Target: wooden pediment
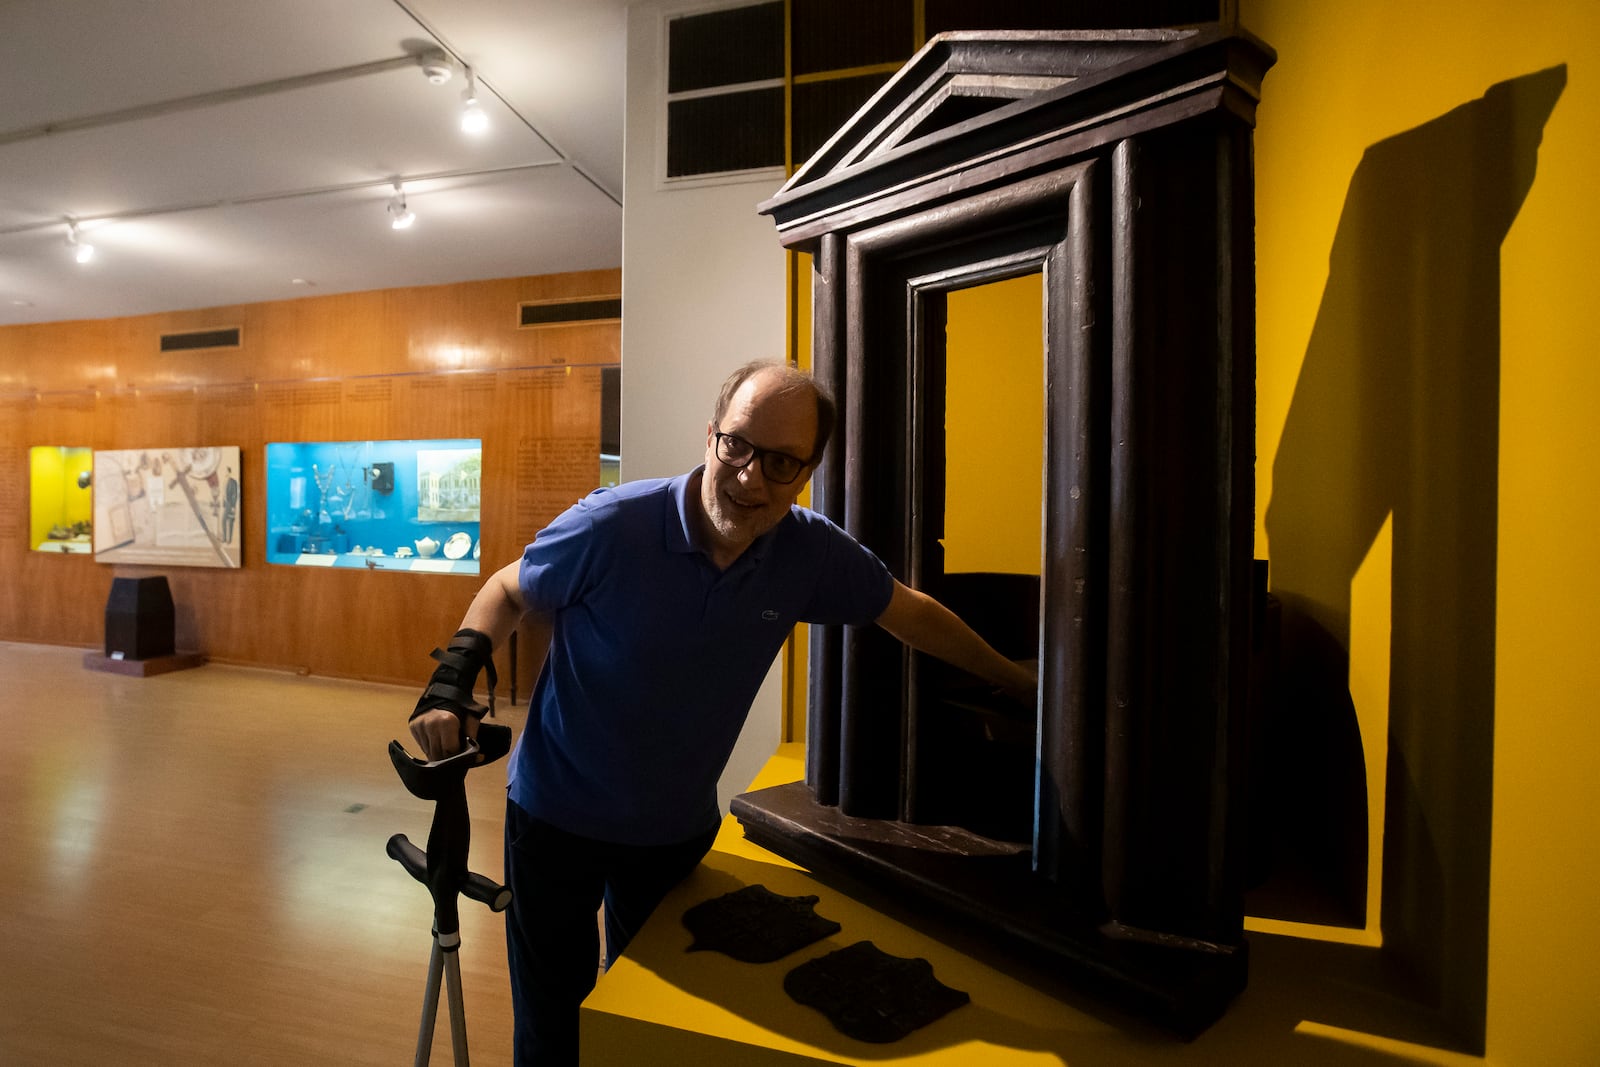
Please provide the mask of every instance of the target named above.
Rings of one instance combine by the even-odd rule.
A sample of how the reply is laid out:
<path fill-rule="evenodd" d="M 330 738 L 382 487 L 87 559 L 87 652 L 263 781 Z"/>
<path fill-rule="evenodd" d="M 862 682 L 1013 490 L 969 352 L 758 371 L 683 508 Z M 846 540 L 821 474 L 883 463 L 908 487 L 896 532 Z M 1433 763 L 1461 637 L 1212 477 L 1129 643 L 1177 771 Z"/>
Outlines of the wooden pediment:
<path fill-rule="evenodd" d="M 1270 48 L 1244 31 L 1208 25 L 1200 28 L 1085 31 L 975 31 L 943 33 L 933 38 L 758 210 L 773 216 L 785 246 L 808 247 L 821 232 L 852 228 L 854 218 L 877 220 L 896 203 L 930 203 L 929 186 L 953 194 L 1016 181 L 1022 175 L 1137 132 L 1224 107 L 1252 125 L 1262 77 L 1276 57 Z M 888 198 L 882 212 L 864 206 Z"/>

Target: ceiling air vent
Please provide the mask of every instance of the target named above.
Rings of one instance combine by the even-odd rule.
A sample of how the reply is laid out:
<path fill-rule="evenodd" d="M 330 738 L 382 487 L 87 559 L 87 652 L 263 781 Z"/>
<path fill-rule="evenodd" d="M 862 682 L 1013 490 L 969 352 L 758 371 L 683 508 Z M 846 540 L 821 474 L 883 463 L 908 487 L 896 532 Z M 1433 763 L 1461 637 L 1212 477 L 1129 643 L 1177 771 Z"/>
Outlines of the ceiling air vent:
<path fill-rule="evenodd" d="M 165 334 L 160 336 L 160 351 L 164 353 L 227 348 L 240 348 L 242 344 L 242 330 L 238 327 L 230 327 Z"/>
<path fill-rule="evenodd" d="M 622 311 L 621 297 L 600 297 L 576 300 L 523 302 L 519 304 L 519 327 L 538 327 L 620 320 Z"/>

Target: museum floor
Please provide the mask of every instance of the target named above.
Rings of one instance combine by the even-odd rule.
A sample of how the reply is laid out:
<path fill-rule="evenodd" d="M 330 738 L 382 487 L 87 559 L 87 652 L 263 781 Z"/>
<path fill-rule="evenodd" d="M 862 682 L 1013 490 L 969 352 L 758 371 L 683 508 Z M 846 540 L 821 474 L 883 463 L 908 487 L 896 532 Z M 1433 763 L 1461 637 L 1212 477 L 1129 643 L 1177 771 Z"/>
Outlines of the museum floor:
<path fill-rule="evenodd" d="M 411 689 L 217 665 L 141 678 L 84 668 L 84 650 L 0 642 L 0 879 L 0 1063 L 8 1066 L 354 1067 L 412 1062 L 430 942 L 431 900 L 383 851 L 393 832 L 424 841 L 433 806 L 406 793 L 385 754 L 415 698 Z M 1380 1036 L 1415 1031 L 1402 1007 L 1360 992 L 1371 952 L 1344 945 L 1252 934 L 1250 986 L 1220 1022 L 1191 1044 L 1174 1040 L 1022 970 L 965 939 L 905 926 L 744 842 L 731 820 L 708 862 L 679 888 L 585 1005 L 586 1050 L 605 1065 L 862 1063 L 968 1067 L 1300 1064 L 1315 1067 L 1473 1066 L 1481 1059 Z M 865 937 L 893 955 L 925 958 L 973 1003 L 896 1046 L 853 1043 L 783 997 L 780 964 L 756 971 L 712 952 L 684 952 L 690 937 L 672 915 L 740 884 L 765 884 L 778 893 L 820 895 L 818 910 L 846 928 L 818 952 Z M 487 1067 L 510 1062 L 510 1009 L 501 918 L 463 900 L 461 959 L 473 1062 Z M 472 869 L 499 877 L 504 768 L 468 775 L 473 824 Z M 799 774 L 800 754 L 780 751 L 762 774 L 773 785 Z M 452 1063 L 447 1013 L 434 1032 L 433 1063 Z M 501 720 L 521 728 L 522 710 L 502 709 Z"/>
<path fill-rule="evenodd" d="M 424 843 L 433 806 L 406 793 L 386 756 L 387 743 L 400 734 L 414 695 L 407 689 L 216 665 L 143 678 L 83 669 L 83 650 L 0 642 L 0 848 L 0 1063 L 23 1065 L 390 1065 L 412 1062 L 429 950 L 432 906 L 425 890 L 385 855 L 385 842 L 396 831 Z M 475 1061 L 490 1065 L 509 1061 L 510 1009 L 502 922 L 481 906 L 463 902 L 461 959 L 469 1034 Z M 498 765 L 467 779 L 474 826 L 471 868 L 499 877 L 504 775 Z M 448 1014 L 440 1014 L 433 1062 L 451 1063 Z M 520 727 L 520 708 L 500 718 Z"/>

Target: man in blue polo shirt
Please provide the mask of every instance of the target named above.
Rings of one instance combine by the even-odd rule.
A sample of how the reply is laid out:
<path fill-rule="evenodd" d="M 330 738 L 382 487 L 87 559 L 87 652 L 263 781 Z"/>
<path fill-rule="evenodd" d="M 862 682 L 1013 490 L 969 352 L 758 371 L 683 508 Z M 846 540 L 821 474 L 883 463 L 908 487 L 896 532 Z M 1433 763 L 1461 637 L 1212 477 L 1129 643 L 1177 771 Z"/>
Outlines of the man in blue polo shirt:
<path fill-rule="evenodd" d="M 799 623 L 878 624 L 903 641 L 1033 700 L 1034 674 L 998 654 L 947 609 L 896 581 L 875 556 L 829 520 L 794 503 L 821 456 L 834 423 L 834 404 L 810 376 L 779 363 L 749 363 L 724 383 L 707 430 L 705 465 L 677 478 L 639 481 L 595 492 L 553 521 L 514 563 L 494 574 L 476 596 L 412 718 L 411 733 L 433 759 L 459 751 L 461 734 L 473 735 L 483 711 L 470 694 L 489 653 L 525 618 L 551 643 L 509 771 L 505 871 L 514 899 L 507 918 L 517 1063 L 576 1064 L 579 1006 L 596 979 L 596 909 L 604 901 L 609 966 L 663 897 L 709 850 L 721 819 L 715 788 L 759 687 L 792 628 Z"/>

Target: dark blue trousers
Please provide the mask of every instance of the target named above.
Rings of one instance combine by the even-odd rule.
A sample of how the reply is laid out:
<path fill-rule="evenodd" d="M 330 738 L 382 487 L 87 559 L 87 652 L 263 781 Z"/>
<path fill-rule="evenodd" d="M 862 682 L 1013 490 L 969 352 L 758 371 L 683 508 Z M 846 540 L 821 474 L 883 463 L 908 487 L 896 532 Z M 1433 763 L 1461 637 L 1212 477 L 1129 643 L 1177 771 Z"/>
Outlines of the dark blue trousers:
<path fill-rule="evenodd" d="M 578 1061 L 579 1006 L 596 983 L 599 951 L 596 912 L 604 901 L 608 968 L 668 892 L 697 866 L 715 840 L 716 828 L 688 841 L 660 846 L 628 846 L 593 840 L 564 832 L 531 816 L 508 800 L 505 827 L 505 876 L 513 897 L 506 924 L 514 1019 L 514 1059 L 517 1067 L 576 1067 Z"/>

